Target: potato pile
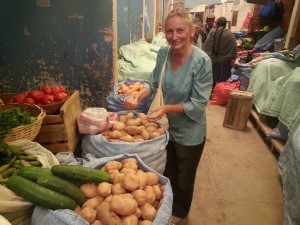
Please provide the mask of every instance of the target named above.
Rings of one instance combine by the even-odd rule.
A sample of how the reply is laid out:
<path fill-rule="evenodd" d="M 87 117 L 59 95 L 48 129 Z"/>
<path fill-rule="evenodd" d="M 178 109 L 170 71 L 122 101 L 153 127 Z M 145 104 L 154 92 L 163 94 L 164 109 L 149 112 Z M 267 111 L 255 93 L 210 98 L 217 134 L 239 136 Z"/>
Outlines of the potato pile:
<path fill-rule="evenodd" d="M 96 183 L 83 184 L 80 188 L 87 200 L 82 206 L 76 206 L 75 211 L 88 221 L 91 225 L 150 225 L 154 221 L 157 212 L 162 202 L 165 186 L 159 183 L 159 178 L 156 173 L 143 171 L 138 165 L 138 161 L 134 158 L 126 158 L 120 162 L 115 160 L 107 162 L 101 170 L 108 172 L 110 176 L 110 182 L 103 182 L 97 185 Z"/>
<path fill-rule="evenodd" d="M 146 115 L 143 113 L 138 113 L 136 117 L 133 112 L 131 112 L 125 115 L 120 115 L 118 121 L 115 121 L 111 128 L 111 129 L 104 131 L 101 133 L 108 141 L 113 142 L 121 142 L 119 141 L 128 142 L 141 142 L 152 139 L 165 134 L 165 129 L 160 127 L 158 123 L 150 122 L 146 119 Z"/>
<path fill-rule="evenodd" d="M 141 82 L 137 82 L 131 85 L 121 84 L 119 89 L 118 91 L 118 95 L 129 94 L 135 94 L 139 91 L 144 87 L 144 83 L 143 85 Z"/>

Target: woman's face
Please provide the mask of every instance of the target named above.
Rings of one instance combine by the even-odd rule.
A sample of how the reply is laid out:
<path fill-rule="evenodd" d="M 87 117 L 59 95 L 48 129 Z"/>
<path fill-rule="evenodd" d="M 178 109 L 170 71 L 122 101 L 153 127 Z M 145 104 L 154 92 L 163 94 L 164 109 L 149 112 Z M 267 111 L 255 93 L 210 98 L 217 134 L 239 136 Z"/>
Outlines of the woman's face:
<path fill-rule="evenodd" d="M 175 16 L 170 18 L 165 21 L 165 32 L 166 38 L 169 44 L 172 48 L 173 49 L 178 49 L 186 47 L 186 46 L 191 44 L 190 40 L 193 35 L 194 37 L 194 31 L 189 25 L 186 20 L 178 16 Z"/>

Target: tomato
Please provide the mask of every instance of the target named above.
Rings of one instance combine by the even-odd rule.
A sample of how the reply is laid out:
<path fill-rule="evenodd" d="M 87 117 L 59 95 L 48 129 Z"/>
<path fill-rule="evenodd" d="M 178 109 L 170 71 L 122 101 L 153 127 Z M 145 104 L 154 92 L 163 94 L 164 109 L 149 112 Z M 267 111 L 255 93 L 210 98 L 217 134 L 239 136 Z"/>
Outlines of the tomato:
<path fill-rule="evenodd" d="M 40 101 L 41 104 L 45 105 L 50 104 L 54 102 L 53 96 L 51 95 L 46 95 L 42 96 L 42 97 Z"/>
<path fill-rule="evenodd" d="M 51 88 L 47 85 L 43 85 L 42 87 L 42 91 L 46 94 L 48 95 L 52 94 Z"/>
<path fill-rule="evenodd" d="M 64 92 L 60 92 L 54 95 L 54 101 L 57 102 L 61 101 L 67 98 L 69 96 Z"/>
<path fill-rule="evenodd" d="M 60 89 L 60 87 L 59 86 L 55 86 L 51 88 L 52 94 L 54 95 L 60 92 L 61 92 Z"/>
<path fill-rule="evenodd" d="M 33 98 L 29 97 L 27 97 L 24 101 L 24 103 L 33 104 L 35 104 L 35 100 Z"/>
<path fill-rule="evenodd" d="M 60 88 L 60 92 L 63 92 L 67 93 L 67 90 L 65 86 L 57 86 Z"/>
<path fill-rule="evenodd" d="M 23 94 L 18 94 L 14 96 L 12 100 L 13 103 L 20 103 L 24 102 L 25 98 Z"/>
<path fill-rule="evenodd" d="M 29 92 L 24 92 L 20 94 L 24 96 L 25 99 L 27 97 L 28 93 Z"/>
<path fill-rule="evenodd" d="M 34 91 L 30 91 L 28 94 L 28 98 L 29 97 L 36 101 L 36 102 L 40 101 L 40 100 L 44 94 L 44 93 L 43 91 L 33 90 Z"/>

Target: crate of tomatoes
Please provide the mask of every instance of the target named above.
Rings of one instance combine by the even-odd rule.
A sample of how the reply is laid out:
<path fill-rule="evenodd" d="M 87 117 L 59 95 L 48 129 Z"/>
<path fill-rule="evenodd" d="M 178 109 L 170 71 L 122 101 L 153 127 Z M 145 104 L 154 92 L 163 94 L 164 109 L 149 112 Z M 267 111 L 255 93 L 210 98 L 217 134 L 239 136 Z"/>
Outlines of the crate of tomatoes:
<path fill-rule="evenodd" d="M 17 94 L 14 95 L 11 100 L 14 103 L 23 103 L 34 104 L 38 105 L 45 110 L 47 115 L 50 115 L 57 114 L 62 106 L 69 96 L 69 94 L 65 86 L 59 85 L 51 87 L 47 85 L 43 85 L 40 90 L 29 90 L 29 91 Z"/>

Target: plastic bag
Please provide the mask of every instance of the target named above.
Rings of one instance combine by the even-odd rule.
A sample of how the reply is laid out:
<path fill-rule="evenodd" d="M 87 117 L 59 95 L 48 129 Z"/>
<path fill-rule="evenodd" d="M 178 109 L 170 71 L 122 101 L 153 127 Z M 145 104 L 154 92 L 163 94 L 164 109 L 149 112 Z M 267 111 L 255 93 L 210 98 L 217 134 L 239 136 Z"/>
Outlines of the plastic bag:
<path fill-rule="evenodd" d="M 240 81 L 229 83 L 231 82 L 220 82 L 216 84 L 213 90 L 213 92 L 211 96 L 211 104 L 220 105 L 226 105 L 228 101 L 230 93 L 233 90 L 239 90 L 240 82 Z"/>

